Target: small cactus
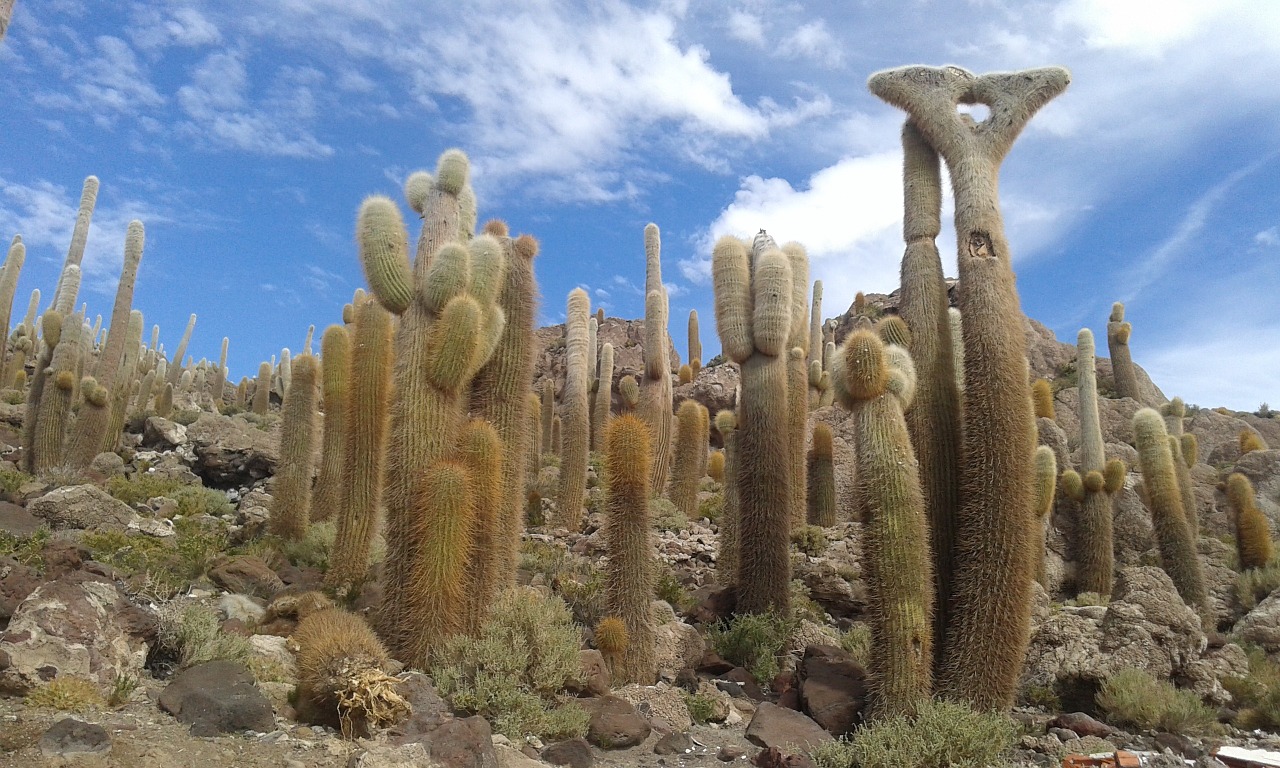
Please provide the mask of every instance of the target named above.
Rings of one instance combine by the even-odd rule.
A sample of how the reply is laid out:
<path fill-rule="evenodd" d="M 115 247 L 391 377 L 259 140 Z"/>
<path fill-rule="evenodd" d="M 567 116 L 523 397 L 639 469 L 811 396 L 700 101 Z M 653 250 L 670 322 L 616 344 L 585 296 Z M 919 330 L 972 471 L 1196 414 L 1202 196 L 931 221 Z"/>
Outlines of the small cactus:
<path fill-rule="evenodd" d="M 1039 378 L 1032 383 L 1032 392 L 1034 411 L 1036 418 L 1046 418 L 1051 420 L 1055 419 L 1054 399 L 1051 384 L 1047 379 Z"/>
<path fill-rule="evenodd" d="M 1274 556 L 1274 546 L 1268 520 L 1256 505 L 1254 488 L 1246 476 L 1238 472 L 1230 474 L 1226 483 L 1226 494 L 1234 516 L 1237 548 L 1241 570 L 1264 568 Z"/>
<path fill-rule="evenodd" d="M 835 475 L 833 459 L 833 437 L 831 428 L 827 423 L 819 422 L 814 425 L 812 435 L 812 446 L 807 456 L 807 473 L 809 486 L 808 501 L 808 524 L 829 527 L 836 524 Z"/>

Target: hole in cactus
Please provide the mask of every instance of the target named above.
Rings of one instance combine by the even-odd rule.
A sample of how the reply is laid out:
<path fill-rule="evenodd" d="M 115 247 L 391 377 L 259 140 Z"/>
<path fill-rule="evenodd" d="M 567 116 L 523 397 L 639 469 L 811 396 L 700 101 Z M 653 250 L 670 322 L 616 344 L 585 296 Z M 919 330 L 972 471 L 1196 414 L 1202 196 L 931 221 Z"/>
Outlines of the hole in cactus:
<path fill-rule="evenodd" d="M 986 120 L 990 115 L 990 109 L 987 105 L 978 103 L 972 104 L 958 104 L 957 109 L 958 113 L 970 115 L 976 123 L 980 123 Z"/>

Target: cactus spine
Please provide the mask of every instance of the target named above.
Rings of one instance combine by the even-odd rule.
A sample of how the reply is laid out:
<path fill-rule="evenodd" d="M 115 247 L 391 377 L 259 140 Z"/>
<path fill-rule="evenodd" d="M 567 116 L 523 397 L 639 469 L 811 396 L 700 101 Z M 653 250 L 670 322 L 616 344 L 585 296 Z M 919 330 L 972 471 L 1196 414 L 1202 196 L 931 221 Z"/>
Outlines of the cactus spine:
<path fill-rule="evenodd" d="M 326 521 L 336 516 L 342 507 L 344 490 L 343 468 L 351 461 L 345 455 L 345 446 L 348 427 L 346 422 L 351 370 L 351 346 L 349 334 L 344 326 L 335 324 L 327 327 L 322 336 L 321 345 L 322 400 L 324 413 L 321 443 L 321 464 L 313 494 L 311 517 L 313 521 Z"/>
<path fill-rule="evenodd" d="M 1232 473 L 1227 480 L 1226 494 L 1234 516 L 1237 548 L 1241 571 L 1265 567 L 1272 559 L 1274 552 L 1274 546 L 1267 517 L 1257 508 L 1254 488 L 1246 476 L 1240 473 Z"/>
<path fill-rule="evenodd" d="M 723 586 L 737 584 L 739 562 L 738 549 L 740 510 L 737 471 L 739 461 L 737 423 L 736 414 L 729 409 L 717 412 L 715 419 L 716 430 L 721 434 L 724 447 L 723 454 L 723 478 L 722 482 L 723 506 L 719 526 L 719 550 L 716 563 L 717 579 Z"/>
<path fill-rule="evenodd" d="M 1096 473 L 1101 477 L 1106 461 L 1099 412 L 1094 338 L 1091 331 L 1086 328 L 1079 331 L 1077 341 L 1078 353 L 1077 362 L 1081 443 L 1080 473 L 1084 480 L 1084 491 L 1076 533 L 1077 587 L 1078 592 L 1092 592 L 1105 596 L 1110 596 L 1113 582 L 1114 552 L 1112 529 L 1112 500 L 1103 483 L 1088 480 L 1091 474 Z"/>
<path fill-rule="evenodd" d="M 651 466 L 650 495 L 658 495 L 665 489 L 670 463 L 671 440 L 673 423 L 671 368 L 669 353 L 667 293 L 661 278 L 661 252 L 660 233 L 656 224 L 650 223 L 644 229 L 644 240 L 646 259 L 646 284 L 644 340 L 644 369 L 640 384 L 640 401 L 637 407 L 638 414 L 650 428 L 653 461 Z"/>
<path fill-rule="evenodd" d="M 1125 307 L 1122 302 L 1114 302 L 1107 326 L 1107 337 L 1115 389 L 1118 396 L 1131 398 L 1141 403 L 1136 373 L 1129 349 L 1129 340 L 1131 333 L 1131 323 L 1124 321 Z"/>
<path fill-rule="evenodd" d="M 879 718 L 911 713 L 930 698 L 932 687 L 932 610 L 933 588 L 924 497 L 920 485 L 916 460 L 902 411 L 910 407 L 917 380 L 909 355 L 899 346 L 884 347 L 877 336 L 866 330 L 852 333 L 842 349 L 835 379 L 838 400 L 853 412 L 858 501 L 865 516 L 865 576 L 871 601 L 873 716 Z"/>
<path fill-rule="evenodd" d="M 394 722 L 408 713 L 408 705 L 394 690 L 394 679 L 385 674 L 389 659 L 385 649 L 363 619 L 349 612 L 330 608 L 309 615 L 302 619 L 291 638 L 297 645 L 298 684 L 296 688 L 299 720 L 338 727 L 346 738 L 367 737 L 376 729 Z"/>
<path fill-rule="evenodd" d="M 836 519 L 835 476 L 833 458 L 833 437 L 831 428 L 827 423 L 819 422 L 814 425 L 812 435 L 812 446 L 807 456 L 808 498 L 808 524 L 826 527 L 835 526 Z"/>
<path fill-rule="evenodd" d="M 701 407 L 695 400 L 689 399 L 682 402 L 676 414 L 676 428 L 673 467 L 668 490 L 668 498 L 686 518 L 692 519 L 696 516 L 698 484 L 701 477 L 699 473 L 699 454 L 706 443 L 706 438 L 701 432 Z"/>
<path fill-rule="evenodd" d="M 325 578 L 325 585 L 338 592 L 347 594 L 365 579 L 372 540 L 377 528 L 382 496 L 388 417 L 387 404 L 391 395 L 391 316 L 375 300 L 367 299 L 355 306 L 346 403 L 335 406 L 344 409 L 344 458 L 340 488 L 343 492 L 342 503 L 338 506 L 337 528 L 331 562 Z M 332 364 L 326 351 L 325 369 Z"/>
<path fill-rule="evenodd" d="M 505 519 L 503 473 L 504 460 L 502 443 L 493 425 L 481 419 L 470 419 L 459 434 L 458 456 L 466 466 L 473 483 L 472 488 L 475 513 L 472 535 L 472 558 L 467 570 L 465 629 L 468 633 L 475 633 L 487 617 L 489 608 L 514 570 L 514 554 L 505 538 L 509 533 Z"/>
<path fill-rule="evenodd" d="M 264 417 L 268 412 L 270 397 L 270 384 L 273 368 L 270 362 L 264 362 L 260 364 L 252 402 L 252 412 Z"/>
<path fill-rule="evenodd" d="M 938 688 L 944 697 L 968 701 L 979 709 L 1004 709 L 1012 703 L 1030 634 L 1030 597 L 1034 566 L 1030 544 L 1035 423 L 1029 393 L 1023 321 L 998 203 L 997 184 L 999 166 L 1024 126 L 1039 108 L 1067 88 L 1069 72 L 1052 68 L 975 76 L 959 68 L 907 67 L 872 75 L 868 87 L 880 98 L 905 110 L 923 138 L 946 160 L 955 192 L 961 310 L 964 315 L 965 379 L 963 446 L 959 484 L 964 490 L 957 516 L 954 585 Z M 956 111 L 958 103 L 976 98 L 990 106 L 990 117 L 978 124 Z"/>
<path fill-rule="evenodd" d="M 607 577 L 607 613 L 624 621 L 628 641 L 620 662 L 614 666 L 616 677 L 628 683 L 652 684 L 656 676 L 655 639 L 651 608 L 655 572 L 648 509 L 648 482 L 650 474 L 650 441 L 648 426 L 634 415 L 623 415 L 613 420 L 606 433 L 605 476 L 607 491 L 606 539 L 609 558 Z"/>
<path fill-rule="evenodd" d="M 526 396 L 528 403 L 527 409 L 530 434 L 526 449 L 526 477 L 535 481 L 541 469 L 542 423 L 540 411 L 541 405 L 541 398 L 537 393 L 529 392 Z M 530 481 L 526 480 L 526 487 Z"/>
<path fill-rule="evenodd" d="M 286 540 L 295 541 L 302 539 L 310 522 L 312 464 L 314 449 L 314 416 L 316 412 L 318 363 L 312 355 L 302 355 L 296 360 L 294 385 L 286 395 L 282 408 L 280 448 L 280 460 L 274 481 L 270 525 L 270 532 Z"/>
<path fill-rule="evenodd" d="M 789 612 L 790 559 L 789 544 L 791 481 L 787 355 L 791 326 L 793 294 L 791 260 L 762 233 L 756 238 L 762 246 L 749 256 L 746 244 L 734 237 L 722 237 L 714 247 L 712 264 L 717 328 L 725 354 L 741 367 L 741 389 L 737 417 L 736 457 L 731 451 L 730 460 L 737 485 L 738 519 L 738 610 L 744 613 Z"/>
<path fill-rule="evenodd" d="M 79 359 L 81 324 L 77 315 L 63 319 L 59 313 L 48 311 L 42 319 L 46 345 L 52 345 L 49 361 L 40 378 L 47 380 L 38 403 L 38 412 L 28 411 L 27 416 L 34 424 L 30 455 L 30 472 L 36 474 L 58 466 L 62 464 L 67 422 L 73 401 L 73 393 L 76 382 L 76 366 Z"/>
<path fill-rule="evenodd" d="M 611 417 L 613 377 L 614 371 L 614 349 L 611 343 L 604 343 L 601 348 L 599 359 L 599 372 L 591 422 L 592 436 L 592 444 L 602 448 L 604 432 Z"/>
<path fill-rule="evenodd" d="M 1039 378 L 1032 383 L 1032 392 L 1034 412 L 1037 419 L 1044 418 L 1055 420 L 1054 398 L 1051 384 L 1047 379 Z M 1094 388 L 1096 394 L 1096 384 Z"/>
<path fill-rule="evenodd" d="M 559 525 L 576 532 L 581 525 L 585 494 L 588 459 L 589 425 L 588 380 L 589 300 L 585 291 L 578 288 L 569 293 L 567 305 L 566 328 L 566 380 L 562 400 L 562 434 L 563 447 L 558 494 Z"/>
<path fill-rule="evenodd" d="M 909 120 L 901 129 L 904 154 L 904 237 L 906 247 L 901 265 L 901 316 L 911 331 L 908 349 L 916 366 L 918 383 L 914 405 L 906 414 L 906 422 L 919 463 L 919 474 L 928 514 L 934 583 L 934 622 L 935 656 L 941 657 L 954 582 L 956 519 L 959 503 L 960 407 L 955 381 L 952 328 L 947 316 L 948 300 L 940 255 L 935 242 L 941 228 L 941 181 L 938 155 Z"/>
<path fill-rule="evenodd" d="M 1054 503 L 1057 477 L 1057 462 L 1053 449 L 1045 445 L 1037 446 L 1034 456 L 1035 476 L 1035 516 L 1038 523 L 1039 539 L 1038 558 L 1036 572 L 1036 580 L 1047 589 L 1045 537 Z"/>
<path fill-rule="evenodd" d="M 533 267 L 539 245 L 533 237 L 524 235 L 512 240 L 506 235 L 506 227 L 497 228 L 500 222 L 487 225 L 485 231 L 496 237 L 506 256 L 505 278 L 498 296 L 498 304 L 506 318 L 501 337 L 489 362 L 479 372 L 471 384 L 470 407 L 472 414 L 486 419 L 494 425 L 502 444 L 500 481 L 503 487 L 498 506 L 498 530 L 493 558 L 496 568 L 492 577 L 497 588 L 514 583 L 523 523 L 525 480 L 529 445 L 537 451 L 539 440 L 530 435 L 527 425 L 531 416 L 538 420 L 538 409 L 530 406 L 527 388 L 533 374 L 534 353 L 532 344 L 538 290 Z"/>
<path fill-rule="evenodd" d="M 1144 407 L 1134 415 L 1133 426 L 1146 497 L 1151 513 L 1162 564 L 1184 601 L 1203 616 L 1209 611 L 1203 571 L 1184 511 L 1165 424 L 1158 411 Z"/>

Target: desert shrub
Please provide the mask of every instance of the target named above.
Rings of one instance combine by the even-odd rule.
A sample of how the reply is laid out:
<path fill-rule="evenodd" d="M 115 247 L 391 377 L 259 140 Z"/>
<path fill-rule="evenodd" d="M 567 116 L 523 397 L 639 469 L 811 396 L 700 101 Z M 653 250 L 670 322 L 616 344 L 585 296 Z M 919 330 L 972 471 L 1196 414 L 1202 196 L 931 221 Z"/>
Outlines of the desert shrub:
<path fill-rule="evenodd" d="M 220 631 L 221 620 L 216 610 L 207 606 L 196 604 L 181 605 L 174 603 L 161 609 L 157 643 L 160 650 L 168 653 L 178 660 L 179 667 L 184 668 L 209 661 L 222 660 L 239 662 L 248 666 L 253 655 L 251 645 L 245 637 Z"/>
<path fill-rule="evenodd" d="M 718 521 L 723 513 L 724 499 L 722 492 L 717 492 L 699 501 L 698 513 L 701 518 L 705 518 L 712 522 Z"/>
<path fill-rule="evenodd" d="M 584 561 L 583 566 L 572 570 L 566 569 L 557 573 L 552 582 L 555 591 L 569 608 L 573 619 L 584 626 L 593 626 L 606 614 L 606 578 L 604 573 Z"/>
<path fill-rule="evenodd" d="M 291 540 L 269 534 L 261 536 L 246 543 L 238 552 L 260 558 L 274 569 L 288 563 L 300 567 L 310 567 L 323 570 L 327 568 L 336 537 L 336 522 L 327 521 L 310 524 L 301 539 Z"/>
<path fill-rule="evenodd" d="M 656 598 L 666 601 L 678 612 L 686 610 L 692 606 L 692 597 L 671 571 L 663 568 L 658 571 L 654 587 Z"/>
<path fill-rule="evenodd" d="M 579 705 L 561 696 L 566 684 L 580 675 L 579 649 L 581 637 L 566 605 L 560 599 L 543 597 L 533 590 L 518 588 L 507 591 L 499 598 L 477 636 L 453 636 L 434 649 L 429 667 L 437 688 L 455 709 L 484 716 L 496 731 L 518 741 L 531 733 L 546 741 L 584 736 L 589 716 Z"/>
<path fill-rule="evenodd" d="M 1072 599 L 1067 601 L 1064 605 L 1079 607 L 1094 606 L 1107 606 L 1110 598 L 1095 592 L 1083 592 Z"/>
<path fill-rule="evenodd" d="M 107 705 L 114 708 L 121 707 L 128 703 L 139 684 L 138 678 L 130 675 L 123 675 L 117 674 L 113 680 L 112 686 L 106 700 Z"/>
<path fill-rule="evenodd" d="M 207 528 L 195 520 L 182 519 L 175 524 L 176 535 L 170 539 L 161 539 L 143 535 L 132 536 L 119 531 L 95 531 L 85 533 L 81 541 L 90 551 L 94 560 L 110 565 L 130 576 L 145 575 L 149 586 L 161 597 L 167 597 L 187 587 L 192 581 L 205 575 L 216 557 L 226 548 L 227 538 L 224 530 Z"/>
<path fill-rule="evenodd" d="M 799 551 L 811 557 L 820 556 L 826 549 L 828 545 L 828 540 L 822 527 L 811 525 L 807 525 L 793 530 L 791 534 L 791 541 Z"/>
<path fill-rule="evenodd" d="M 705 725 L 715 716 L 718 708 L 716 700 L 711 696 L 703 694 L 692 694 L 683 690 L 681 692 L 689 714 L 694 724 Z"/>
<path fill-rule="evenodd" d="M 1041 708 L 1051 712 L 1061 711 L 1061 698 L 1053 685 L 1045 684 L 1033 684 L 1026 686 L 1019 691 L 1019 703 L 1028 706 Z"/>
<path fill-rule="evenodd" d="M 61 466 L 47 469 L 38 475 L 36 479 L 43 484 L 50 490 L 63 487 L 85 485 L 91 481 L 79 470 Z"/>
<path fill-rule="evenodd" d="M 73 676 L 63 675 L 44 685 L 35 688 L 26 695 L 25 702 L 27 706 L 53 709 L 61 711 L 78 712 L 103 706 L 105 702 L 96 685 L 88 680 Z"/>
<path fill-rule="evenodd" d="M 1256 568 L 1237 574 L 1235 586 L 1236 597 L 1245 612 L 1252 610 L 1256 605 L 1278 588 L 1280 588 L 1280 560 L 1274 560 L 1262 568 Z"/>
<path fill-rule="evenodd" d="M 110 478 L 106 484 L 106 491 L 118 500 L 130 505 L 144 503 L 151 498 L 158 497 L 173 498 L 173 494 L 186 484 L 178 480 L 150 473 L 139 472 L 129 476 L 118 475 Z"/>
<path fill-rule="evenodd" d="M 1010 718 L 998 713 L 976 713 L 964 704 L 936 701 L 923 705 L 914 718 L 899 716 L 883 719 L 857 732 L 852 738 L 826 743 L 812 750 L 810 756 L 819 768 L 900 768 L 904 766 L 929 766 L 933 768 L 984 768 L 1009 764 L 1003 757 L 1016 741 L 1017 731 Z"/>
<path fill-rule="evenodd" d="M 565 549 L 549 542 L 535 539 L 530 539 L 520 542 L 519 569 L 527 572 L 531 575 L 540 574 L 549 582 L 562 569 L 570 556 Z"/>
<path fill-rule="evenodd" d="M 1216 712 L 1205 704 L 1192 691 L 1180 690 L 1167 681 L 1158 680 L 1143 670 L 1130 668 L 1119 671 L 1108 679 L 1096 696 L 1097 705 L 1107 714 L 1109 723 L 1120 726 L 1196 735 L 1217 732 Z"/>
<path fill-rule="evenodd" d="M 656 497 L 650 501 L 649 513 L 655 529 L 670 531 L 678 531 L 689 528 L 689 520 L 675 506 L 670 500 L 660 497 Z"/>
<path fill-rule="evenodd" d="M 214 489 L 206 488 L 200 485 L 189 485 L 178 489 L 171 496 L 177 503 L 176 514 L 186 517 L 197 517 L 203 515 L 218 517 L 233 514 L 235 509 L 224 492 Z"/>
<path fill-rule="evenodd" d="M 188 426 L 194 423 L 204 412 L 198 409 L 183 409 L 175 412 L 171 415 L 169 420 L 184 426 Z"/>
<path fill-rule="evenodd" d="M 780 669 L 778 658 L 795 629 L 795 621 L 774 613 L 740 615 L 728 621 L 718 623 L 710 628 L 708 639 L 718 654 L 727 661 L 744 668 L 758 681 L 767 684 L 776 676 Z"/>
<path fill-rule="evenodd" d="M 871 632 L 869 624 L 863 622 L 859 622 L 840 634 L 840 647 L 848 653 L 861 665 L 868 665 L 871 645 Z"/>
<path fill-rule="evenodd" d="M 806 584 L 801 579 L 794 579 L 789 583 L 791 614 L 794 623 L 798 623 L 804 619 L 822 625 L 826 620 L 826 614 L 822 607 L 812 598 L 811 592 Z"/>
<path fill-rule="evenodd" d="M 41 527 L 28 537 L 21 537 L 6 531 L 0 531 L 0 557 L 12 557 L 20 563 L 33 568 L 42 574 L 44 569 L 43 549 L 53 536 L 48 528 Z"/>
<path fill-rule="evenodd" d="M 1248 648 L 1249 671 L 1245 678 L 1226 678 L 1221 682 L 1233 698 L 1233 705 L 1238 713 L 1233 723 L 1238 727 L 1249 730 L 1258 729 L 1273 731 L 1280 729 L 1280 667 L 1268 659 L 1264 651 L 1257 648 Z"/>
<path fill-rule="evenodd" d="M 24 392 L 17 390 L 5 390 L 2 395 L 4 402 L 10 405 L 19 405 L 25 402 L 26 397 Z"/>
<path fill-rule="evenodd" d="M 0 492 L 7 494 L 13 494 L 23 485 L 33 479 L 32 476 L 14 468 L 6 466 L 0 468 Z"/>

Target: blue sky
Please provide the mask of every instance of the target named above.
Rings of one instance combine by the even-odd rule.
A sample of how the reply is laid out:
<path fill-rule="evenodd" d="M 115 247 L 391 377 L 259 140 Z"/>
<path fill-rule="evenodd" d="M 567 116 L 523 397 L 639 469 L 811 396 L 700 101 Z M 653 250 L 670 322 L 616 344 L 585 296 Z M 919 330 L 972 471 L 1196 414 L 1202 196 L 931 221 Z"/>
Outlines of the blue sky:
<path fill-rule="evenodd" d="M 683 351 L 686 313 L 699 309 L 706 358 L 716 351 L 707 271 L 711 244 L 719 234 L 769 232 L 807 244 L 814 278 L 824 279 L 826 316 L 845 310 L 856 292 L 894 289 L 901 252 L 900 113 L 867 93 L 865 78 L 878 69 L 910 63 L 956 64 L 978 72 L 1057 64 L 1073 70 L 1072 87 L 1032 121 L 1003 167 L 1001 193 L 1024 309 L 1068 341 L 1085 324 L 1101 337 L 1112 300 L 1127 301 L 1134 357 L 1166 392 L 1201 405 L 1253 410 L 1263 400 L 1280 406 L 1280 4 L 1269 2 L 856 2 L 441 2 L 413 0 L 246 0 L 101 3 L 19 0 L 0 59 L 0 237 L 22 233 L 29 251 L 14 311 L 21 312 L 32 287 L 51 292 L 68 244 L 83 177 L 95 173 L 103 183 L 84 265 L 90 314 L 109 312 L 128 220 L 143 219 L 148 237 L 134 302 L 172 350 L 191 312 L 200 315 L 189 352 L 215 359 L 222 336 L 229 336 L 233 381 L 284 347 L 299 351 L 308 325 L 339 323 L 341 306 L 363 281 L 353 242 L 355 210 L 367 194 L 399 194 L 402 178 L 453 145 L 470 153 L 482 219 L 496 216 L 541 239 L 542 323 L 561 320 L 567 291 L 581 284 L 611 316 L 642 315 L 643 225 L 661 226 L 674 339 Z M 954 237 L 944 222 L 943 257 L 954 274 Z"/>

